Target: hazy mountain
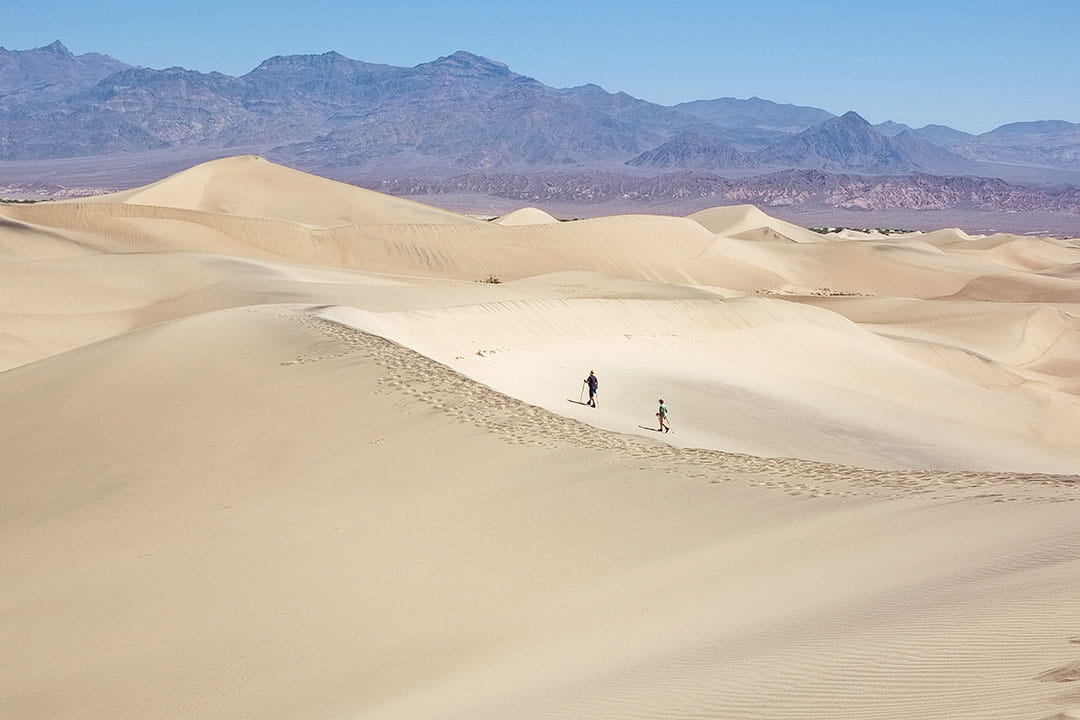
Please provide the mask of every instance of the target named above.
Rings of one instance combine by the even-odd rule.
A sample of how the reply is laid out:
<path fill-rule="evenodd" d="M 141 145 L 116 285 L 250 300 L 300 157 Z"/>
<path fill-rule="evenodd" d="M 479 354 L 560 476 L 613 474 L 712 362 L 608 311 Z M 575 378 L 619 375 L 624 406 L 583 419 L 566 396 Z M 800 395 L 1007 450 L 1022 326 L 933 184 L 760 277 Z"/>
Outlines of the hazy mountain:
<path fill-rule="evenodd" d="M 875 128 L 853 112 L 838 118 L 819 108 L 780 104 L 759 98 L 699 100 L 668 108 L 591 84 L 570 88 L 551 88 L 496 61 L 462 51 L 408 68 L 356 61 L 337 53 L 272 57 L 241 77 L 171 68 L 160 70 L 130 66 L 100 54 L 73 55 L 58 42 L 26 52 L 0 49 L 0 159 L 73 158 L 146 151 L 183 158 L 240 149 L 259 152 L 304 170 L 349 170 L 356 178 L 364 168 L 403 174 L 417 169 L 443 175 L 466 169 L 505 168 L 615 168 L 624 162 L 640 168 L 778 169 L 787 167 L 880 174 L 928 172 L 1006 175 L 1034 181 L 1072 177 L 1047 168 L 1080 171 L 1080 125 L 1062 122 L 1016 123 L 976 137 L 934 124 L 915 130 L 889 120 Z"/>
<path fill-rule="evenodd" d="M 922 139 L 926 140 L 947 149 L 952 149 L 976 137 L 975 135 L 963 132 L 944 125 L 929 124 L 924 127 L 912 130 L 911 132 Z"/>
<path fill-rule="evenodd" d="M 1019 122 L 1003 125 L 981 136 L 985 139 L 1005 140 L 1012 141 L 1027 139 L 1036 139 L 1040 141 L 1052 140 L 1063 137 L 1073 137 L 1080 133 L 1080 124 L 1057 120 L 1044 120 L 1046 121 Z"/>
<path fill-rule="evenodd" d="M 237 79 L 218 73 L 207 74 L 176 68 L 161 70 L 129 67 L 112 73 L 90 88 L 53 103 L 33 103 L 14 108 L 3 114 L 4 131 L 0 138 L 0 158 L 13 159 L 91 155 L 197 145 L 225 146 L 231 138 L 258 128 L 256 118 L 241 107 L 242 92 Z"/>
<path fill-rule="evenodd" d="M 659 105 L 636 98 L 624 92 L 610 93 L 594 83 L 581 86 L 556 90 L 556 93 L 591 111 L 602 112 L 617 121 L 630 122 L 641 125 L 645 129 L 656 134 L 666 134 L 680 129 L 703 125 L 697 118 L 672 108 Z"/>
<path fill-rule="evenodd" d="M 660 108 L 638 101 L 641 113 L 623 98 L 606 93 L 600 98 L 554 90 L 530 78 L 510 72 L 505 66 L 463 52 L 416 67 L 414 71 L 372 90 L 375 96 L 363 110 L 330 118 L 335 127 L 314 138 L 276 148 L 279 157 L 332 166 L 358 165 L 378 158 L 404 154 L 458 166 L 483 167 L 519 164 L 565 165 L 605 159 L 623 159 L 657 142 L 669 132 L 653 117 Z"/>
<path fill-rule="evenodd" d="M 893 137 L 903 132 L 913 130 L 908 125 L 889 120 L 884 122 L 873 125 L 874 129 L 881 134 L 887 137 Z"/>
<path fill-rule="evenodd" d="M 908 161 L 917 166 L 922 170 L 943 173 L 953 173 L 975 170 L 975 165 L 962 156 L 927 139 L 921 134 L 914 130 L 909 129 L 901 132 L 890 139 L 891 143 Z"/>
<path fill-rule="evenodd" d="M 714 169 L 739 167 L 746 162 L 747 154 L 739 151 L 730 145 L 719 141 L 714 137 L 704 133 L 691 131 L 683 133 L 651 150 L 645 152 L 628 161 L 626 165 L 659 169 L 684 168 Z"/>
<path fill-rule="evenodd" d="M 907 161 L 885 137 L 876 132 L 872 126 L 853 110 L 841 116 L 832 118 L 768 147 L 755 155 L 755 159 L 766 165 L 823 169 L 855 169 L 873 172 L 907 172 L 917 169 L 913 163 Z"/>
<path fill-rule="evenodd" d="M 36 103 L 52 101 L 69 96 L 89 88 L 113 72 L 131 67 L 108 56 L 95 53 L 74 55 L 58 40 L 47 46 L 26 51 L 10 51 L 0 46 L 0 111 L 24 103 Z"/>
<path fill-rule="evenodd" d="M 781 104 L 755 97 L 744 99 L 725 97 L 709 100 L 699 100 L 674 105 L 674 109 L 690 114 L 723 128 L 739 131 L 726 135 L 726 141 L 743 150 L 753 150 L 760 149 L 782 138 L 802 131 L 835 116 L 819 108 Z"/>
<path fill-rule="evenodd" d="M 676 198 L 702 198 L 717 203 L 749 203 L 774 206 L 820 205 L 851 210 L 937 210 L 960 209 L 1080 213 L 1080 187 L 1037 188 L 1016 186 L 999 179 L 918 174 L 871 176 L 791 169 L 736 179 L 699 171 L 683 171 L 643 177 L 604 171 L 519 173 L 470 173 L 444 179 L 396 178 L 367 184 L 374 189 L 398 195 L 478 194 L 509 198 L 524 203 L 551 202 L 601 203 L 612 202 L 660 202 Z"/>
<path fill-rule="evenodd" d="M 718 170 L 740 168 L 768 168 L 787 167 L 871 173 L 952 172 L 966 169 L 973 164 L 957 155 L 917 136 L 915 132 L 905 128 L 891 138 L 882 134 L 855 112 L 850 112 L 840 117 L 832 117 L 817 125 L 753 153 L 743 153 L 705 133 L 697 132 L 684 133 L 628 161 L 628 165 L 661 169 L 681 168 Z"/>
<path fill-rule="evenodd" d="M 876 174 L 930 171 L 936 172 L 951 171 L 966 164 L 963 158 L 917 137 L 910 131 L 906 130 L 891 138 L 878 133 L 872 125 L 854 111 L 850 111 L 841 116 L 828 119 L 820 124 L 753 154 L 751 160 L 759 166 L 788 167 L 842 171 L 854 171 Z"/>
<path fill-rule="evenodd" d="M 594 86 L 556 90 L 510 70 L 505 65 L 464 51 L 409 68 L 362 63 L 336 53 L 271 58 L 240 78 L 180 69 L 123 68 L 104 77 L 95 85 L 50 102 L 14 104 L 1 118 L 6 129 L 0 141 L 0 157 L 7 159 L 79 156 L 167 147 L 261 147 L 282 159 L 309 168 L 362 164 L 373 159 L 407 154 L 418 162 L 483 167 L 520 164 L 564 165 L 604 160 L 623 161 L 701 122 L 693 116 Z M 5 85 L 14 86 L 20 81 L 16 73 L 2 77 Z M 37 55 L 46 51 L 25 51 L 14 55 Z"/>
<path fill-rule="evenodd" d="M 1076 170 L 1080 170 L 1080 124 L 1050 120 L 1044 121 L 1011 123 L 984 134 L 955 142 L 953 146 L 956 151 L 968 157 L 986 161 Z"/>
<path fill-rule="evenodd" d="M 1010 123 L 977 136 L 940 125 L 930 125 L 911 131 L 916 136 L 972 160 L 993 163 L 1072 170 L 1080 170 L 1080 124 L 1061 121 L 1042 121 Z"/>

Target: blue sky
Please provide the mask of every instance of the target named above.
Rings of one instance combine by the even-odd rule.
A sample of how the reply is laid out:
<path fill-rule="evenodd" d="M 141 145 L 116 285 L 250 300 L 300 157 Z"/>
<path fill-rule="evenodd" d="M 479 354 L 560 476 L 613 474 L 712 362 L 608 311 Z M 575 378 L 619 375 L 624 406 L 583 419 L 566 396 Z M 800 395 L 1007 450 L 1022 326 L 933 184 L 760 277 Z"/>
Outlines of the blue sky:
<path fill-rule="evenodd" d="M 190 0 L 184 3 L 122 0 L 0 0 L 0 46 L 24 50 L 60 39 L 75 53 L 100 51 L 125 62 L 159 68 L 177 65 L 196 70 L 243 74 L 271 55 L 336 51 L 359 60 L 411 66 L 462 49 L 505 62 L 514 70 L 558 88 L 591 82 L 661 104 L 724 96 L 752 96 L 824 108 L 837 114 L 853 109 L 874 123 L 891 119 L 917 126 L 937 122 L 971 132 L 984 132 L 1006 122 L 1042 119 L 1080 120 L 1080 0 L 877 1 L 873 0 L 639 1 L 457 2 L 309 0 L 279 3 L 268 0 Z"/>

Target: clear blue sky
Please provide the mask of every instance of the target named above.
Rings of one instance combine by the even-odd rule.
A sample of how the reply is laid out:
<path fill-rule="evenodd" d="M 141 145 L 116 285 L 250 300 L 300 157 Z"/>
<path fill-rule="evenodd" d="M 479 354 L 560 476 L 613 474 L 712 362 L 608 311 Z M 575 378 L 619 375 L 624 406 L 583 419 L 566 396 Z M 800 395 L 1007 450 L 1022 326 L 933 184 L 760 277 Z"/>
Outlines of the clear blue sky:
<path fill-rule="evenodd" d="M 279 3 L 272 0 L 33 0 L 0 0 L 0 46 L 24 50 L 60 39 L 75 53 L 98 51 L 132 64 L 159 68 L 175 66 L 240 75 L 272 55 L 336 51 L 359 60 L 411 66 L 462 49 L 507 63 L 514 70 L 558 88 L 591 82 L 661 104 L 724 96 L 752 96 L 824 108 L 838 114 L 853 108 L 874 123 L 890 119 L 916 126 L 937 122 L 977 133 L 1014 120 L 1054 119 L 1080 122 L 1080 0 L 893 0 L 733 0 L 729 2 L 632 0 L 517 2 L 489 0 L 422 2 L 414 0 L 305 0 Z"/>

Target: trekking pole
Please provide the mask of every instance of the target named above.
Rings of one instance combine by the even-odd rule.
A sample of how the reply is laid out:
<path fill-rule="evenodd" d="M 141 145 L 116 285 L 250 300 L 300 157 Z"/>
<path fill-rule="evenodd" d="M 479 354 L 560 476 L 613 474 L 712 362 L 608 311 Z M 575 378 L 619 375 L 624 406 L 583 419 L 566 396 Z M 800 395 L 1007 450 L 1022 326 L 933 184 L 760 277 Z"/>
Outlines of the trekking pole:
<path fill-rule="evenodd" d="M 579 394 L 579 403 L 583 402 L 584 390 L 584 383 L 583 381 L 581 388 L 581 390 Z"/>

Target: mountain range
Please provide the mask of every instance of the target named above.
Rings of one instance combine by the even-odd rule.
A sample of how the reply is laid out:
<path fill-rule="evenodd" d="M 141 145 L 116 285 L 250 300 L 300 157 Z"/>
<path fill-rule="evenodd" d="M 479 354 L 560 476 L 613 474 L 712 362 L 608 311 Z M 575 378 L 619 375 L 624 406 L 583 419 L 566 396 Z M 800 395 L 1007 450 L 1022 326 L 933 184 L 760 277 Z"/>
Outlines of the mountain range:
<path fill-rule="evenodd" d="M 444 179 L 404 178 L 387 179 L 375 185 L 375 189 L 395 195 L 489 195 L 509 198 L 525 204 L 569 203 L 574 204 L 596 204 L 622 200 L 653 206 L 662 205 L 665 201 L 703 199 L 705 206 L 738 203 L 778 206 L 812 202 L 819 205 L 845 210 L 965 210 L 1017 212 L 1037 211 L 1080 213 L 1080 186 L 1023 187 L 996 178 L 941 176 L 922 174 L 868 176 L 812 170 L 790 169 L 740 178 L 725 178 L 713 173 L 697 171 L 675 171 L 647 177 L 635 177 L 607 171 L 557 171 L 522 174 L 512 173 L 468 173 Z"/>
<path fill-rule="evenodd" d="M 61 158 L 102 158 L 102 167 L 119 165 L 117 159 L 150 152 L 185 166 L 193 151 L 208 156 L 255 152 L 300 169 L 351 179 L 425 178 L 434 182 L 478 172 L 508 177 L 527 173 L 613 171 L 639 178 L 677 171 L 704 171 L 728 178 L 763 176 L 790 169 L 859 176 L 973 176 L 1027 184 L 1080 185 L 1080 124 L 1058 121 L 1017 122 L 977 136 L 937 124 L 915 129 L 894 121 L 872 125 L 853 111 L 836 116 L 820 108 L 781 104 L 759 98 L 719 98 L 664 106 L 592 85 L 557 89 L 509 69 L 505 64 L 462 51 L 409 68 L 357 61 L 336 53 L 271 57 L 243 76 L 132 66 L 99 53 L 73 54 L 58 40 L 49 46 L 23 51 L 0 48 L 0 162 L 0 169 Z"/>
<path fill-rule="evenodd" d="M 839 117 L 830 117 L 811 127 L 778 140 L 755 152 L 744 152 L 701 131 L 684 132 L 661 145 L 629 160 L 628 164 L 636 167 L 721 169 L 742 168 L 803 168 L 874 174 L 891 173 L 936 172 L 963 173 L 977 170 L 977 163 L 924 139 L 908 128 L 891 137 L 882 133 L 852 110 Z"/>

